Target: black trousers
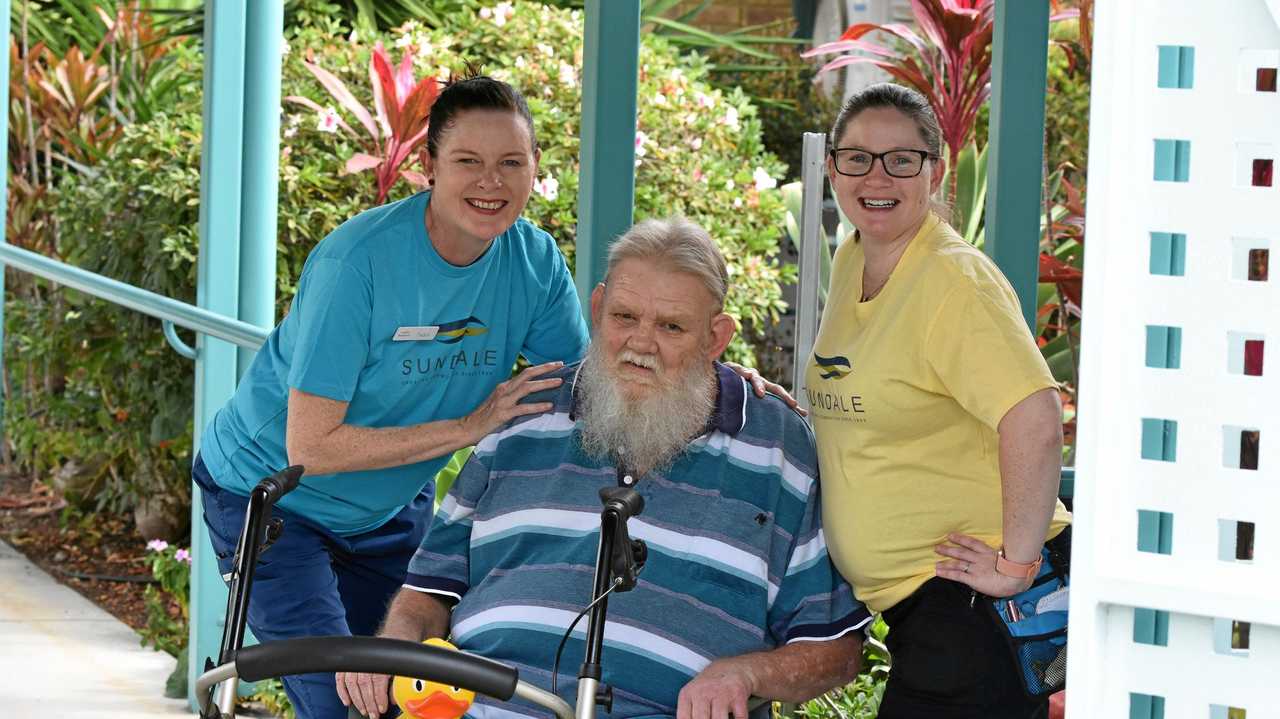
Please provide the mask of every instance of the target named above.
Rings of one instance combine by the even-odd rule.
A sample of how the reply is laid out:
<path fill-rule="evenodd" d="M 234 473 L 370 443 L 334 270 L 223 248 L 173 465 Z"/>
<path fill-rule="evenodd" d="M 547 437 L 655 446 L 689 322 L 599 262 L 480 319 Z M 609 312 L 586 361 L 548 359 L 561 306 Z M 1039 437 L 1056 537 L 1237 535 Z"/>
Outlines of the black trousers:
<path fill-rule="evenodd" d="M 979 594 L 971 607 L 972 590 L 963 584 L 935 576 L 903 601 L 883 613 L 890 630 L 886 641 L 892 656 L 892 667 L 878 717 L 882 719 L 1043 719 L 1048 713 L 1047 700 L 1033 702 L 1024 695 L 1013 658 L 991 616 L 982 605 L 983 597 Z"/>

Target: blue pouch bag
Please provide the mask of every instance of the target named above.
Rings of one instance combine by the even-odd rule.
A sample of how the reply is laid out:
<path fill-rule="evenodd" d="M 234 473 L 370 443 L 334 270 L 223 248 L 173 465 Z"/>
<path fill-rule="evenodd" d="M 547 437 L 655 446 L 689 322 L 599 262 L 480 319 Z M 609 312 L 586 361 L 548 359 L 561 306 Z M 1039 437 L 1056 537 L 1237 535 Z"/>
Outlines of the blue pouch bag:
<path fill-rule="evenodd" d="M 1066 680 L 1067 627 L 1068 619 L 1067 604 L 1069 579 L 1066 554 L 1050 543 L 1042 551 L 1043 559 L 1039 573 L 1029 589 L 1012 597 L 988 599 L 987 603 L 1012 653 L 1025 694 L 1034 699 L 1044 698 L 1064 688 Z"/>

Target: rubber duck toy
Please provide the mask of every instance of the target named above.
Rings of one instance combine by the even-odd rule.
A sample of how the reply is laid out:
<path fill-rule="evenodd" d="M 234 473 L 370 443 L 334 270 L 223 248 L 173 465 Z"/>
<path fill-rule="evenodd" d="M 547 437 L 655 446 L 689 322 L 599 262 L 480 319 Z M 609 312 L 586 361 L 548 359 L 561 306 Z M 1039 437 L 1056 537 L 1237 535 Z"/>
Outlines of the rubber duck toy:
<path fill-rule="evenodd" d="M 420 679 L 395 676 L 392 685 L 392 695 L 403 716 L 418 719 L 456 719 L 464 715 L 474 701 L 475 693 L 469 690 Z M 424 641 L 425 644 L 442 647 L 457 651 L 456 647 L 446 640 L 438 638 L 431 638 Z"/>

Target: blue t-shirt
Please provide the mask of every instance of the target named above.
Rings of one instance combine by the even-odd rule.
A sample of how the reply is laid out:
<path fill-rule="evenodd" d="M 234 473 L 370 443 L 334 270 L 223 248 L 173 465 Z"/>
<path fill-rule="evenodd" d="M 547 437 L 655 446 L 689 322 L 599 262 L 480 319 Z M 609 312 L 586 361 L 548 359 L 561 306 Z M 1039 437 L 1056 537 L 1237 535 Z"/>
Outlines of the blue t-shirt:
<path fill-rule="evenodd" d="M 648 557 L 634 591 L 610 596 L 604 638 L 604 680 L 615 692 L 612 711 L 601 718 L 675 716 L 679 690 L 714 659 L 769 650 L 794 642 L 831 640 L 867 625 L 872 618 L 830 563 L 823 535 L 814 439 L 804 421 L 776 397 L 758 398 L 736 374 L 719 364 L 717 405 L 705 431 L 665 470 L 650 472 L 633 485 L 645 500 L 643 512 L 629 521 L 629 534 L 647 542 Z M 516 667 L 523 679 L 547 689 L 558 643 L 577 613 L 589 603 L 599 539 L 602 488 L 624 484 L 619 466 L 584 454 L 580 442 L 581 421 L 576 420 L 576 368 L 567 367 L 557 373 L 566 383 L 536 396 L 554 403 L 552 411 L 518 418 L 482 440 L 456 480 L 408 569 L 406 587 L 456 602 L 451 615 L 452 642 L 460 648 Z M 567 643 L 559 667 L 558 692 L 572 704 L 585 645 L 585 618 Z M 480 719 L 517 719 L 545 715 L 527 705 L 478 696 L 468 715 Z"/>
<path fill-rule="evenodd" d="M 200 453 L 218 486 L 245 496 L 260 479 L 286 466 L 285 431 L 289 388 L 349 403 L 344 423 L 364 427 L 396 427 L 464 416 L 474 410 L 510 373 L 518 354 L 535 363 L 554 360 L 573 362 L 583 355 L 589 337 L 572 277 L 552 237 L 523 219 L 495 239 L 484 255 L 466 268 L 448 264 L 434 249 L 424 228 L 429 191 L 362 213 L 341 225 L 315 247 L 305 264 L 291 309 L 258 353 L 231 400 L 217 414 L 202 439 Z M 384 523 L 430 483 L 449 455 L 423 462 L 390 468 L 305 476 L 299 488 L 282 499 L 279 505 L 342 535 L 367 532 Z"/>

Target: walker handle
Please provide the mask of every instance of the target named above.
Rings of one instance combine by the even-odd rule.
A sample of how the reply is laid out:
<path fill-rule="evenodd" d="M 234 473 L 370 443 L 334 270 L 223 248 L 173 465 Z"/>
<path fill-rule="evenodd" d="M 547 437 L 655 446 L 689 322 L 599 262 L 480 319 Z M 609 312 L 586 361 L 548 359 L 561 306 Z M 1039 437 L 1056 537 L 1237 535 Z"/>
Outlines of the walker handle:
<path fill-rule="evenodd" d="M 262 490 L 265 494 L 266 506 L 271 507 L 282 497 L 297 487 L 304 472 L 304 467 L 300 465 L 293 465 L 277 472 L 264 479 L 255 487 L 255 491 Z"/>
<path fill-rule="evenodd" d="M 472 654 L 405 640 L 368 637 L 333 636 L 301 638 L 269 642 L 240 649 L 234 659 L 237 674 L 242 680 L 251 681 L 290 675 L 338 671 L 371 673 L 412 677 L 467 689 L 505 701 L 514 695 L 519 674 L 515 668 Z"/>

